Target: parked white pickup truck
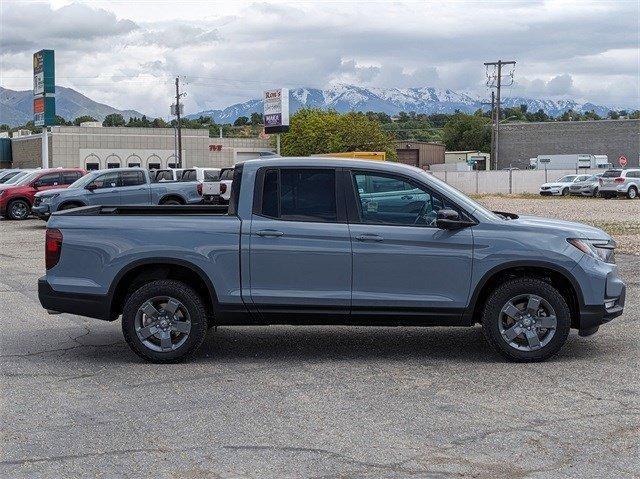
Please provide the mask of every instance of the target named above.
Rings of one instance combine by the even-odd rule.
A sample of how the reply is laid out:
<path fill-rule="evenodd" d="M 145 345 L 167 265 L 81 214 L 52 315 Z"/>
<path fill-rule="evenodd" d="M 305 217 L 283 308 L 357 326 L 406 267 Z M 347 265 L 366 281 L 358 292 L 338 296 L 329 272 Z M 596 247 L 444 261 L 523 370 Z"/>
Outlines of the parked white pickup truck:
<path fill-rule="evenodd" d="M 231 196 L 231 189 L 234 172 L 234 168 L 225 168 L 221 170 L 218 181 L 207 182 L 203 184 L 203 199 L 204 203 L 221 204 L 228 204 Z"/>

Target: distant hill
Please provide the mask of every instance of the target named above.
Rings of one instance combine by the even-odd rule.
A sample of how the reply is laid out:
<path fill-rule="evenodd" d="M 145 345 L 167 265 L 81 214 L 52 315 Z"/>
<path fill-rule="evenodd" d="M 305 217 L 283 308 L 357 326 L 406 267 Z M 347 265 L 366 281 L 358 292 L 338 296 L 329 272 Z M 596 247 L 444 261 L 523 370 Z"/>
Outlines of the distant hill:
<path fill-rule="evenodd" d="M 393 88 L 366 88 L 345 84 L 338 84 L 326 89 L 298 88 L 290 91 L 290 108 L 291 114 L 303 107 L 312 107 L 326 109 L 331 108 L 341 112 L 354 111 L 370 111 L 383 112 L 393 115 L 401 111 L 431 114 L 436 113 L 452 113 L 458 110 L 467 113 L 472 113 L 479 109 L 488 110 L 485 100 L 467 93 L 429 87 L 403 89 Z M 541 109 L 550 116 L 557 117 L 570 109 L 582 113 L 593 110 L 601 116 L 606 116 L 610 108 L 590 103 L 582 103 L 569 99 L 558 100 L 515 97 L 503 98 L 502 107 L 516 107 L 525 103 L 529 111 L 534 112 Z M 191 119 L 201 116 L 208 116 L 218 123 L 231 123 L 241 116 L 249 116 L 254 112 L 262 112 L 262 99 L 254 99 L 232 105 L 223 109 L 206 110 L 186 116 Z"/>
<path fill-rule="evenodd" d="M 99 103 L 70 88 L 56 86 L 56 114 L 70 121 L 84 115 L 90 115 L 98 120 L 102 121 L 107 114 L 119 113 L 127 120 L 131 117 L 140 117 L 144 114 L 134 110 L 120 110 L 105 104 Z M 0 87 L 0 124 L 8 124 L 12 126 L 17 126 L 33 119 L 33 95 L 32 90 L 20 91 L 12 90 Z"/>

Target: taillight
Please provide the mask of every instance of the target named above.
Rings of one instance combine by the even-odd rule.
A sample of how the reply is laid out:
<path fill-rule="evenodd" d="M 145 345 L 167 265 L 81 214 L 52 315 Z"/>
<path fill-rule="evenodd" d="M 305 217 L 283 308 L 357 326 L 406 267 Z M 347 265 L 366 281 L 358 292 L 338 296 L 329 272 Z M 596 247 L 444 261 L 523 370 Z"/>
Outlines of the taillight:
<path fill-rule="evenodd" d="M 220 186 L 220 194 L 225 194 L 227 190 L 227 185 L 225 183 L 221 183 Z"/>
<path fill-rule="evenodd" d="M 63 240 L 63 236 L 60 230 L 56 229 L 46 229 L 45 254 L 45 261 L 46 269 L 48 270 L 56 266 L 60 258 L 61 251 Z"/>
<path fill-rule="evenodd" d="M 614 179 L 614 182 L 617 183 L 624 183 L 625 179 L 622 177 L 618 177 Z"/>
<path fill-rule="evenodd" d="M 203 188 L 202 183 L 198 183 L 197 186 L 197 191 L 200 196 L 202 196 Z"/>

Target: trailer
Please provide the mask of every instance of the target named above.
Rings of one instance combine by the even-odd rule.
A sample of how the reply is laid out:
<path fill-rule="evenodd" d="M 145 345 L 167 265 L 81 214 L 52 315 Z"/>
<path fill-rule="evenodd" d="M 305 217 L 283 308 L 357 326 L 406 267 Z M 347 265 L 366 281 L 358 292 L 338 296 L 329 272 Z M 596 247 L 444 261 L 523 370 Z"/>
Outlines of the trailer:
<path fill-rule="evenodd" d="M 531 169 L 544 170 L 569 170 L 573 169 L 577 171 L 587 169 L 607 169 L 613 167 L 608 160 L 607 155 L 577 154 L 561 154 L 557 155 L 539 155 L 529 161 Z"/>

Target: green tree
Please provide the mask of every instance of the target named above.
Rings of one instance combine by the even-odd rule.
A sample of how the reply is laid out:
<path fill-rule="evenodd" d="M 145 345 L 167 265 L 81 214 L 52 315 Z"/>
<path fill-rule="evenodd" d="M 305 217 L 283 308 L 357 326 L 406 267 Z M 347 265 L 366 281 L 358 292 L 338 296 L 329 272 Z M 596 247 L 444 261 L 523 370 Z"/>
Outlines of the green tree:
<path fill-rule="evenodd" d="M 72 122 L 68 121 L 64 118 L 60 116 L 56 115 L 55 114 L 54 124 L 57 126 L 72 126 L 73 124 Z"/>
<path fill-rule="evenodd" d="M 262 114 L 257 112 L 255 112 L 251 114 L 250 119 L 250 124 L 256 126 L 262 124 L 263 118 Z"/>
<path fill-rule="evenodd" d="M 234 121 L 233 125 L 236 126 L 245 126 L 249 124 L 249 118 L 248 118 L 245 116 L 240 116 Z"/>
<path fill-rule="evenodd" d="M 73 123 L 76 126 L 80 126 L 81 123 L 88 122 L 93 122 L 97 121 L 94 117 L 87 115 L 76 117 Z"/>
<path fill-rule="evenodd" d="M 368 119 L 365 114 L 353 112 L 341 114 L 333 110 L 328 111 L 317 109 L 300 109 L 291 118 L 289 132 L 282 135 L 281 151 L 284 156 L 307 156 L 320 153 L 330 153 L 352 151 L 385 151 L 389 160 L 396 160 L 396 155 L 392 137 L 381 129 L 379 122 Z"/>
<path fill-rule="evenodd" d="M 462 113 L 458 113 L 450 118 L 443 128 L 442 138 L 448 150 L 476 150 L 486 152 L 490 151 L 491 136 L 490 121 L 486 117 L 477 115 L 469 115 Z"/>
<path fill-rule="evenodd" d="M 607 116 L 609 117 L 607 118 L 613 119 L 615 120 L 620 118 L 620 114 L 616 111 L 612 111 L 614 110 L 610 111 L 609 111 Z"/>
<path fill-rule="evenodd" d="M 152 121 L 151 126 L 154 128 L 166 128 L 169 126 L 165 120 L 161 118 L 156 118 Z"/>
<path fill-rule="evenodd" d="M 122 127 L 126 125 L 126 123 L 122 115 L 120 114 L 110 114 L 105 117 L 105 118 L 103 122 L 103 126 L 106 127 Z"/>

